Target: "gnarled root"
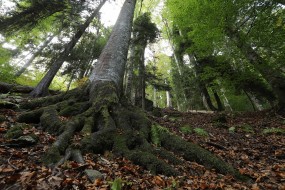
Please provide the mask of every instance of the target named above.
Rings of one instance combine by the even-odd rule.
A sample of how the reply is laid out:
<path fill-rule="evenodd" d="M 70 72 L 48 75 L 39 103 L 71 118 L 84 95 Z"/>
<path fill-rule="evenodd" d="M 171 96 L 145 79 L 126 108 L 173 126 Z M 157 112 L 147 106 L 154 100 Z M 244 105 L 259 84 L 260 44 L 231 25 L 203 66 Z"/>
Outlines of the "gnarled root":
<path fill-rule="evenodd" d="M 96 92 L 97 96 L 90 96 L 92 101 L 79 101 L 83 98 L 73 95 L 68 95 L 69 99 L 59 96 L 58 100 L 54 103 L 26 113 L 19 117 L 20 122 L 34 120 L 39 117 L 38 121 L 46 130 L 59 135 L 57 139 L 51 146 L 42 160 L 47 164 L 60 164 L 69 158 L 80 163 L 84 162 L 82 154 L 89 152 L 96 153 L 103 153 L 107 150 L 111 150 L 116 155 L 125 157 L 149 170 L 154 173 L 161 173 L 167 175 L 179 175 L 179 171 L 175 170 L 175 165 L 179 165 L 184 161 L 179 158 L 182 157 L 186 160 L 198 162 L 209 168 L 214 168 L 219 172 L 225 174 L 230 174 L 242 180 L 242 177 L 238 171 L 228 164 L 208 151 L 197 145 L 187 142 L 171 133 L 163 130 L 159 131 L 160 143 L 161 147 L 156 147 L 152 145 L 152 141 L 151 128 L 152 124 L 143 111 L 138 108 L 126 104 L 122 105 L 115 92 L 115 85 L 111 83 L 103 83 L 98 85 L 94 88 L 92 93 Z M 57 117 L 63 114 L 66 115 L 75 115 L 67 122 L 61 122 Z M 67 110 L 68 106 L 74 106 L 80 104 L 80 109 L 69 108 L 70 111 L 62 111 Z M 81 137 L 81 141 L 76 141 L 72 138 L 76 135 Z M 53 120 L 52 123 L 47 121 Z"/>

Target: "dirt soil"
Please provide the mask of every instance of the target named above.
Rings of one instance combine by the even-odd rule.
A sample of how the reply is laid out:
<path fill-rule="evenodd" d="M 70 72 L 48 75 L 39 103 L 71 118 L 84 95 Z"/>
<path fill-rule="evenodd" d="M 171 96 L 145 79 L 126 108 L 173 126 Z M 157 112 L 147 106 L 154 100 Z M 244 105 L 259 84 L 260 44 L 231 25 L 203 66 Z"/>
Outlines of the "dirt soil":
<path fill-rule="evenodd" d="M 44 132 L 36 124 L 24 129 L 23 134 L 35 134 L 39 140 L 37 144 L 29 146 L 15 143 L 12 139 L 3 138 L 8 130 L 15 125 L 16 118 L 19 113 L 12 109 L 0 109 L 0 115 L 4 116 L 5 121 L 0 122 L 0 189 L 99 189 L 103 190 L 108 189 L 128 189 L 226 189 L 249 189 L 253 190 L 266 189 L 274 189 L 285 190 L 285 117 L 277 114 L 271 110 L 259 112 L 235 113 L 183 113 L 170 109 L 164 109 L 159 118 L 149 114 L 149 118 L 174 133 L 182 137 L 187 141 L 196 143 L 217 155 L 234 166 L 243 174 L 247 175 L 251 178 L 251 182 L 242 182 L 235 179 L 231 176 L 225 176 L 196 163 L 185 161 L 183 165 L 175 166 L 183 175 L 175 177 L 169 177 L 161 175 L 155 175 L 122 157 L 116 157 L 108 151 L 103 155 L 88 154 L 84 156 L 86 163 L 82 165 L 72 161 L 67 161 L 58 167 L 51 169 L 41 163 L 41 157 L 51 144 L 55 141 L 56 137 Z M 98 171 L 103 175 L 103 179 L 98 179 L 91 182 L 84 173 L 84 169 L 93 169 Z M 80 141 L 81 137 L 78 133 L 72 141 Z M 61 119 L 71 119 L 62 117 Z"/>

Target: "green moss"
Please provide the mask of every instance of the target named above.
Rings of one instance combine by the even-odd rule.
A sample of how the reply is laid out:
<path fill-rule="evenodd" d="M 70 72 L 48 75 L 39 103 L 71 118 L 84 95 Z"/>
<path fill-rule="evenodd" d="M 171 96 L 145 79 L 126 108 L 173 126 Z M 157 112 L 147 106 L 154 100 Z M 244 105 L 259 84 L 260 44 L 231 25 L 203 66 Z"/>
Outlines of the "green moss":
<path fill-rule="evenodd" d="M 92 100 L 92 104 L 98 109 L 96 110 L 102 110 L 100 109 L 104 106 L 109 106 L 118 102 L 119 100 L 117 93 L 117 89 L 115 83 L 110 81 L 104 81 L 102 82 L 97 82 L 97 84 L 91 89 L 90 96 L 91 96 L 90 99 Z"/>
<path fill-rule="evenodd" d="M 46 108 L 40 118 L 40 122 L 44 130 L 45 130 L 50 133 L 57 134 L 61 133 L 60 132 L 59 129 L 61 128 L 62 124 L 62 123 L 58 117 L 58 114 L 55 107 L 53 106 Z"/>
<path fill-rule="evenodd" d="M 244 132 L 248 133 L 252 133 L 253 135 L 254 131 L 254 130 L 252 126 L 248 124 L 243 124 L 235 127 L 237 128 Z"/>
<path fill-rule="evenodd" d="M 81 113 L 85 111 L 89 108 L 89 103 L 87 102 L 78 102 L 80 103 L 75 103 L 70 105 L 70 104 L 62 106 L 61 106 L 62 108 L 60 112 L 59 111 L 59 115 L 66 116 L 73 116 Z"/>
<path fill-rule="evenodd" d="M 32 110 L 34 111 L 25 112 L 20 115 L 19 115 L 17 120 L 18 122 L 33 123 L 38 123 L 40 122 L 40 118 L 43 112 L 44 112 L 44 108 L 39 108 L 41 109 Z"/>
<path fill-rule="evenodd" d="M 85 119 L 85 123 L 81 131 L 81 133 L 83 136 L 90 135 L 92 132 L 94 124 L 94 120 L 93 117 L 89 117 Z"/>
<path fill-rule="evenodd" d="M 61 158 L 60 152 L 56 146 L 51 146 L 48 150 L 46 154 L 43 156 L 42 160 L 45 165 L 48 165 L 53 164 L 58 162 Z"/>
<path fill-rule="evenodd" d="M 148 152 L 137 150 L 136 151 L 132 151 L 129 155 L 125 155 L 136 164 L 144 166 L 144 167 L 152 173 L 155 174 L 159 174 L 157 173 L 163 174 L 169 176 L 175 176 L 179 174 L 175 169 L 170 166 L 170 165 L 163 161 L 158 159 L 157 157 L 152 154 Z"/>
<path fill-rule="evenodd" d="M 5 135 L 5 138 L 14 139 L 15 139 L 23 135 L 23 130 L 29 128 L 30 128 L 32 127 L 26 124 L 18 123 L 17 123 L 9 129 Z"/>
<path fill-rule="evenodd" d="M 203 148 L 195 144 L 189 142 L 185 142 L 184 140 L 177 136 L 176 135 L 164 133 L 161 137 L 162 140 L 161 143 L 163 147 L 183 156 L 186 160 L 190 161 L 194 161 L 198 163 L 203 165 L 208 168 L 213 168 L 217 170 L 219 172 L 225 174 L 230 174 L 238 178 L 241 178 L 241 176 L 233 167 L 214 155 L 210 152 Z"/>

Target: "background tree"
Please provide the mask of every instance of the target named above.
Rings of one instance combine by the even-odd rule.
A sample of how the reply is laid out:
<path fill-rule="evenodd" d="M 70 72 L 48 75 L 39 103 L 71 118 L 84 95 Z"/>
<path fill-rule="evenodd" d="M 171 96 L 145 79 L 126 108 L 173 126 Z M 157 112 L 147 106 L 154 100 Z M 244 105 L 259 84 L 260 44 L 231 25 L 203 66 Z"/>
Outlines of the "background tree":
<path fill-rule="evenodd" d="M 99 11 L 106 1 L 107 0 L 102 0 L 90 16 L 85 22 L 85 23 L 79 26 L 78 29 L 73 37 L 69 43 L 65 46 L 63 51 L 60 56 L 53 60 L 53 63 L 51 67 L 44 77 L 30 94 L 32 97 L 44 96 L 48 95 L 48 88 L 52 81 L 54 77 L 60 68 L 67 57 L 71 52 L 73 48 L 79 40 L 80 38 L 84 33 L 86 29 L 90 24 L 95 17 L 99 12 Z"/>

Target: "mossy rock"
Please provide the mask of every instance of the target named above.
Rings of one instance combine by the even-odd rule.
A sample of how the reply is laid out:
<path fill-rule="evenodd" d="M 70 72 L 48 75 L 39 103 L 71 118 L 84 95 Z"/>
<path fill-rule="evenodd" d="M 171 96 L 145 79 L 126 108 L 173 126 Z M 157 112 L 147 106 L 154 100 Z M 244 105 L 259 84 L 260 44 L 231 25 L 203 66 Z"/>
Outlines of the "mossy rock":
<path fill-rule="evenodd" d="M 26 124 L 18 123 L 17 124 L 13 126 L 9 129 L 5 135 L 5 138 L 14 139 L 18 138 L 23 135 L 23 130 L 29 128 L 30 128 L 32 127 Z"/>
<path fill-rule="evenodd" d="M 4 115 L 0 115 L 0 122 L 2 122 L 6 121 L 6 119 Z"/>

